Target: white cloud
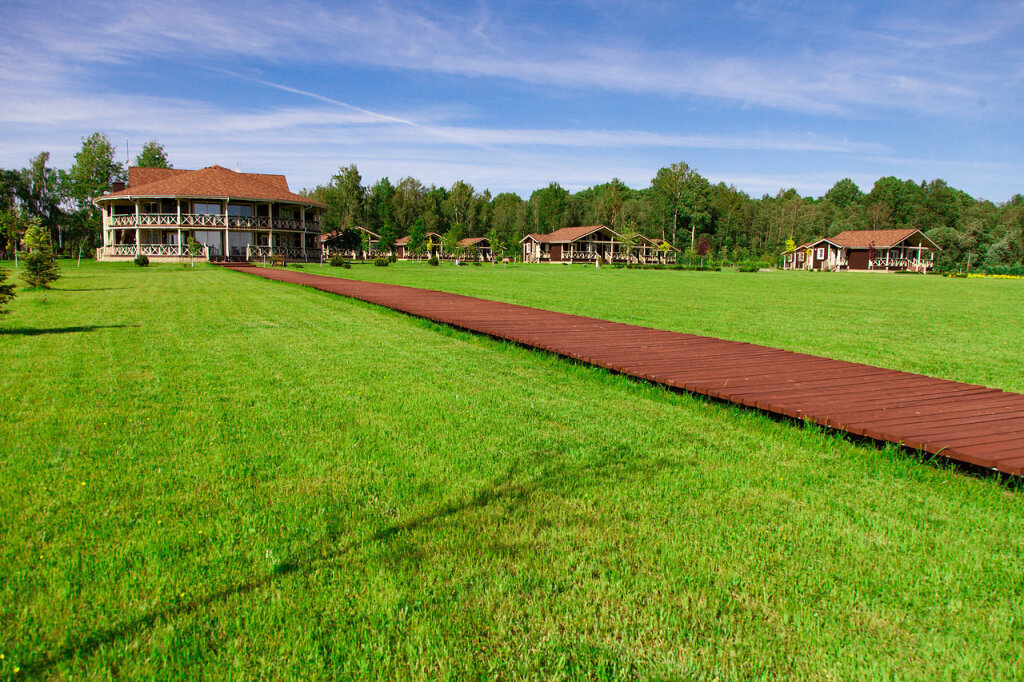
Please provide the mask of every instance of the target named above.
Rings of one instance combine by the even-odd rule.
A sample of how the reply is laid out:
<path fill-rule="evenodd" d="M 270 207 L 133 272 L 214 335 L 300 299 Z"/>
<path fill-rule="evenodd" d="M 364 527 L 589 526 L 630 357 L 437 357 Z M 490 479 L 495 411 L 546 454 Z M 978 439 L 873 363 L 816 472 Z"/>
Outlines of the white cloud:
<path fill-rule="evenodd" d="M 213 4 L 184 0 L 134 3 L 127 13 L 123 4 L 104 0 L 50 16 L 22 10 L 13 22 L 20 39 L 39 46 L 44 60 L 60 54 L 73 63 L 125 63 L 143 54 L 224 59 L 255 58 L 267 63 L 359 64 L 416 71 L 516 80 L 529 84 L 660 95 L 707 97 L 765 107 L 828 114 L 850 114 L 862 107 L 904 108 L 921 111 L 955 111 L 960 104 L 978 98 L 977 80 L 1006 67 L 990 63 L 943 65 L 935 50 L 952 46 L 974 46 L 1006 32 L 1009 12 L 1004 8 L 984 14 L 968 29 L 893 29 L 882 28 L 874 31 L 835 31 L 834 25 L 815 26 L 795 13 L 772 8 L 770 30 L 798 30 L 828 46 L 809 51 L 797 47 L 743 54 L 724 45 L 713 51 L 669 45 L 653 50 L 629 43 L 617 26 L 606 27 L 604 34 L 591 36 L 563 28 L 557 35 L 542 26 L 506 24 L 491 16 L 486 6 L 460 13 L 372 2 L 326 5 L 306 0 L 283 7 L 267 0 Z M 768 13 L 764 7 L 749 4 L 744 10 L 751 16 Z"/>

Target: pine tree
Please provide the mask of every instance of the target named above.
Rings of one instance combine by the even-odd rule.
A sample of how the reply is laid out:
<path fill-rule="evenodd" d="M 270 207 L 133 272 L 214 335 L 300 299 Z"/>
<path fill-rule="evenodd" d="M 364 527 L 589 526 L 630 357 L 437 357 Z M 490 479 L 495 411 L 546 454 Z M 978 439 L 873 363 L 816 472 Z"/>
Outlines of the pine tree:
<path fill-rule="evenodd" d="M 4 308 L 15 296 L 15 285 L 11 283 L 7 283 L 8 272 L 4 269 L 0 269 L 0 315 L 9 312 Z"/>
<path fill-rule="evenodd" d="M 60 277 L 59 270 L 53 252 L 52 245 L 48 231 L 42 227 L 38 220 L 33 220 L 25 234 L 25 241 L 29 252 L 25 259 L 25 272 L 21 275 L 30 287 L 47 289 L 51 283 Z"/>

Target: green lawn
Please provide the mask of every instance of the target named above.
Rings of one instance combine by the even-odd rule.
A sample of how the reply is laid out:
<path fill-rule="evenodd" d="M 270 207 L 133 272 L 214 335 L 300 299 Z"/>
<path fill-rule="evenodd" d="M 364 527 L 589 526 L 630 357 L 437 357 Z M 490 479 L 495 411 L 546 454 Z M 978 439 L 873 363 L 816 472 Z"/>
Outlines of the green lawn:
<path fill-rule="evenodd" d="M 650 271 L 559 265 L 455 267 L 448 262 L 433 268 L 423 263 L 399 262 L 385 269 L 364 264 L 347 269 L 305 265 L 306 272 L 424 287 L 635 324 L 749 342 L 1024 392 L 1024 280 L 967 279 L 867 273 L 765 272 L 754 273 L 724 272 Z"/>
<path fill-rule="evenodd" d="M 67 264 L 53 292 L 20 292 L 0 326 L 0 473 L 0 678 L 452 678 L 1014 678 L 1024 671 L 1024 506 L 1022 494 L 991 477 L 979 477 L 752 413 L 673 393 L 538 353 L 443 328 L 364 304 L 213 267 Z M 343 271 L 532 302 L 543 292 L 589 314 L 674 327 L 698 319 L 703 334 L 725 329 L 793 342 L 798 336 L 774 310 L 826 295 L 828 277 L 579 271 L 580 281 L 538 267 L 500 273 L 483 268 L 431 272 L 411 266 Z M 960 290 L 1021 302 L 1006 283 L 888 278 L 889 286 L 937 293 L 915 301 L 934 309 Z M 885 355 L 892 332 L 861 331 L 847 350 L 930 363 L 940 356 L 917 338 L 936 328 L 929 315 L 906 315 L 917 351 Z M 1013 362 L 966 357 L 950 348 L 944 373 L 963 368 L 1013 386 Z M 995 332 L 981 339 L 995 352 L 1007 322 L 985 307 Z M 828 345 L 827 333 L 810 330 L 815 345 Z M 771 304 L 751 314 L 752 296 Z M 856 295 L 840 298 L 853 311 Z"/>

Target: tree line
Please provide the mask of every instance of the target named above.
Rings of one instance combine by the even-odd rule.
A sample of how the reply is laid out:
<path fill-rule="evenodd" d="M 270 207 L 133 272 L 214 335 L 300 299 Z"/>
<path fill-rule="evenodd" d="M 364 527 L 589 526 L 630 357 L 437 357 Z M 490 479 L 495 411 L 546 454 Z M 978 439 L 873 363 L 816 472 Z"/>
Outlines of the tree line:
<path fill-rule="evenodd" d="M 50 166 L 50 153 L 44 151 L 29 160 L 29 166 L 19 169 L 0 169 L 0 251 L 11 253 L 15 244 L 20 244 L 31 227 L 39 226 L 47 232 L 56 252 L 67 255 L 78 253 L 91 254 L 94 248 L 102 244 L 102 221 L 99 211 L 92 205 L 92 199 L 110 190 L 114 182 L 127 180 L 127 167 L 116 159 L 116 149 L 105 134 L 98 132 L 82 139 L 82 147 L 76 154 L 71 169 L 58 169 Z M 145 143 L 133 165 L 170 168 L 164 147 L 155 140 Z"/>
<path fill-rule="evenodd" d="M 803 197 L 793 188 L 757 198 L 724 183 L 713 184 L 682 161 L 660 169 L 646 188 L 634 189 L 617 179 L 573 193 L 553 182 L 523 198 L 511 192 L 493 196 L 460 179 L 449 188 L 426 185 L 410 176 L 393 183 L 386 177 L 366 187 L 355 164 L 341 167 L 328 183 L 304 193 L 328 207 L 322 221 L 326 231 L 361 225 L 379 234 L 385 247 L 404 235 L 432 232 L 460 237 L 487 236 L 498 254 L 518 254 L 518 241 L 528 233 L 547 233 L 565 226 L 604 224 L 620 232 L 664 239 L 684 250 L 701 250 L 711 257 L 732 261 L 755 259 L 775 262 L 789 239 L 798 244 L 846 230 L 920 228 L 942 248 L 939 266 L 948 269 L 983 265 L 992 266 L 1020 264 L 1024 258 L 1024 196 L 1017 194 L 1003 204 L 976 199 L 940 179 L 918 183 L 893 177 L 881 177 L 867 193 L 849 178 L 840 179 L 821 197 Z"/>
<path fill-rule="evenodd" d="M 821 197 L 802 196 L 793 188 L 756 198 L 726 183 L 713 183 L 682 161 L 659 169 L 646 188 L 634 189 L 617 179 L 572 193 L 554 181 L 525 197 L 507 192 L 494 195 L 460 179 L 448 187 L 429 186 L 410 176 L 393 183 L 386 177 L 366 187 L 355 163 L 340 167 L 327 183 L 301 193 L 328 206 L 321 222 L 325 232 L 359 225 L 380 234 L 385 248 L 406 235 L 442 234 L 450 242 L 465 237 L 488 237 L 496 254 L 518 254 L 520 238 L 529 233 L 546 233 L 566 226 L 604 224 L 622 233 L 665 239 L 679 248 L 726 261 L 756 259 L 775 263 L 790 238 L 798 244 L 845 230 L 905 228 L 921 229 L 942 248 L 939 268 L 1016 265 L 1024 261 L 1024 196 L 1019 193 L 1002 203 L 976 199 L 940 179 L 918 182 L 889 176 L 878 179 L 867 193 L 849 178 L 840 179 Z M 115 159 L 115 148 L 103 133 L 86 136 L 70 170 L 49 168 L 49 154 L 43 151 L 21 170 L 0 170 L 0 217 L 8 247 L 14 228 L 34 219 L 51 231 L 58 252 L 101 244 L 101 221 L 90 200 L 126 177 L 126 168 Z M 164 148 L 156 142 L 147 142 L 134 165 L 170 167 Z"/>

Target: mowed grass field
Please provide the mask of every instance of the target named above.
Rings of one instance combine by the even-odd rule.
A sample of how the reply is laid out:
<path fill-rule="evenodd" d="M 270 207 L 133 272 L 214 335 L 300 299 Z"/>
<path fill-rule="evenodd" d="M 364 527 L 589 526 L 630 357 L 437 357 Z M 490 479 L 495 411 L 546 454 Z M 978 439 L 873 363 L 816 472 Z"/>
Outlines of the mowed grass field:
<path fill-rule="evenodd" d="M 54 291 L 22 292 L 0 322 L 0 534 L 0 676 L 7 678 L 542 678 L 546 679 L 701 678 L 1020 678 L 1024 669 L 1024 495 L 1011 485 L 760 415 L 670 392 L 521 348 L 450 330 L 358 302 L 211 267 L 66 264 Z M 682 274 L 676 306 L 705 308 L 690 317 L 742 331 L 745 309 L 751 333 L 796 337 L 779 316 L 755 316 L 743 298 L 759 287 L 783 288 L 773 276 L 582 271 L 579 284 L 540 267 L 502 274 L 481 268 L 433 272 L 411 266 L 344 271 L 364 276 L 410 278 L 427 271 L 434 285 L 486 289 L 515 281 L 510 297 L 537 298 L 548 276 L 550 300 L 564 298 L 591 314 L 654 324 L 660 298 Z M 916 287 L 918 304 L 956 306 L 947 284 L 981 285 L 965 298 L 1005 328 L 986 298 L 1006 298 L 1005 316 L 1020 319 L 1020 300 L 984 282 L 888 278 L 895 287 Z M 1012 388 L 1012 369 L 962 349 L 949 349 L 950 363 Z M 920 357 L 939 358 L 931 317 L 907 315 Z M 785 279 L 790 310 L 821 290 L 822 278 Z M 975 334 L 988 351 L 1000 351 L 1003 334 Z M 883 358 L 889 336 L 879 332 L 874 353 Z M 854 350 L 873 347 L 865 330 Z"/>
<path fill-rule="evenodd" d="M 400 262 L 386 268 L 360 264 L 348 269 L 306 264 L 305 272 L 423 287 L 622 322 L 760 344 L 1016 391 L 1024 393 L 1024 281 L 867 273 L 646 271 L 577 265 L 491 265 L 455 267 L 449 262 L 433 268 L 423 263 Z"/>

